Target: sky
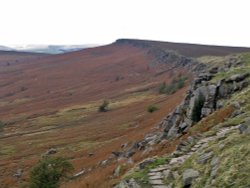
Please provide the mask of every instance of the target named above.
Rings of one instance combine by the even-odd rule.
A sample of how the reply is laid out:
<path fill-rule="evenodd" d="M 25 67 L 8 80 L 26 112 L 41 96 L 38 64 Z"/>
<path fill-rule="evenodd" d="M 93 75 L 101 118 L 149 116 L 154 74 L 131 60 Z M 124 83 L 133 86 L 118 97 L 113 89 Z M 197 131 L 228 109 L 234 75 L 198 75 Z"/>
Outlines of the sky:
<path fill-rule="evenodd" d="M 114 42 L 117 38 L 128 38 L 178 42 L 238 46 L 246 46 L 250 47 L 250 22 L 249 0 L 0 0 L 0 45 L 4 45 L 45 44 L 106 44 Z"/>

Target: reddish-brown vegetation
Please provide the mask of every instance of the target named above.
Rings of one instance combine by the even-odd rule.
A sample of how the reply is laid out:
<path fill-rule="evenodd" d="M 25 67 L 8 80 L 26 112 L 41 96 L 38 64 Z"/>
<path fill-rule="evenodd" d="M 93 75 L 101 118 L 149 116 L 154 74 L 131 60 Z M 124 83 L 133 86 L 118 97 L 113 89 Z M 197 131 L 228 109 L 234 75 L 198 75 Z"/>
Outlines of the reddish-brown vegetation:
<path fill-rule="evenodd" d="M 174 75 L 181 74 L 187 74 L 187 70 L 177 66 L 173 69 L 170 64 L 152 65 L 154 57 L 148 54 L 148 49 L 128 44 L 115 43 L 110 45 L 61 55 L 46 56 L 25 58 L 18 62 L 6 56 L 0 62 L 0 120 L 4 122 L 5 126 L 0 134 L 0 188 L 16 187 L 27 182 L 30 169 L 49 148 L 57 148 L 57 155 L 69 158 L 77 172 L 84 168 L 93 168 L 91 172 L 84 176 L 64 184 L 63 187 L 89 187 L 94 188 L 109 187 L 117 180 L 109 178 L 117 164 L 112 163 L 104 167 L 96 167 L 97 163 L 108 158 L 112 151 L 121 151 L 121 145 L 127 142 L 131 145 L 136 141 L 143 138 L 145 134 L 156 130 L 155 126 L 165 115 L 173 110 L 181 101 L 187 88 L 183 88 L 172 95 L 167 96 L 158 94 L 159 85 L 164 81 L 168 84 Z M 179 141 L 161 145 L 148 155 L 161 154 L 171 152 Z M 98 106 L 102 104 L 103 100 L 109 100 L 111 109 L 107 112 L 98 112 Z M 19 179 L 12 176 L 17 169 L 23 169 L 25 174 Z M 160 109 L 152 113 L 147 113 L 147 107 L 152 104 L 156 105 Z M 135 163 L 145 157 L 138 153 L 132 157 Z M 10 59 L 14 63 L 7 64 Z M 95 154 L 89 157 L 90 152 Z"/>

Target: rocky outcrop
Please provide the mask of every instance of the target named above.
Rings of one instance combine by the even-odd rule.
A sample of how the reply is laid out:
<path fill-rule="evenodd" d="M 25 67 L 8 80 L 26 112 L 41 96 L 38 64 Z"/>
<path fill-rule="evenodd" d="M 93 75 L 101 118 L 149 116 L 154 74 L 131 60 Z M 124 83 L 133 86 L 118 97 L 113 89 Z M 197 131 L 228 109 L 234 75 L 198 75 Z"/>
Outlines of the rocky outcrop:
<path fill-rule="evenodd" d="M 216 84 L 209 81 L 215 76 L 209 73 L 203 73 L 198 76 L 193 82 L 182 104 L 177 107 L 174 112 L 170 114 L 161 122 L 160 126 L 164 128 L 164 132 L 161 138 L 170 138 L 177 137 L 182 134 L 187 132 L 190 127 L 204 117 L 209 115 L 221 107 L 220 99 L 228 98 L 235 92 L 243 89 L 248 86 L 249 82 L 245 79 L 249 77 L 249 73 L 239 74 L 233 75 L 228 78 L 219 80 Z"/>
<path fill-rule="evenodd" d="M 152 63 L 149 66 L 153 67 L 159 64 L 168 64 L 170 68 L 168 70 L 170 70 L 176 67 L 185 67 L 190 68 L 197 64 L 198 64 L 198 62 L 192 58 L 187 57 L 182 55 L 176 51 L 172 50 L 171 50 L 168 48 L 163 48 L 158 46 L 153 43 L 146 41 L 139 40 L 125 39 L 118 39 L 116 42 L 116 44 L 123 44 L 121 45 L 127 44 L 136 47 L 147 49 L 147 55 L 153 57 Z M 165 72 L 166 70 L 164 70 L 161 72 Z"/>

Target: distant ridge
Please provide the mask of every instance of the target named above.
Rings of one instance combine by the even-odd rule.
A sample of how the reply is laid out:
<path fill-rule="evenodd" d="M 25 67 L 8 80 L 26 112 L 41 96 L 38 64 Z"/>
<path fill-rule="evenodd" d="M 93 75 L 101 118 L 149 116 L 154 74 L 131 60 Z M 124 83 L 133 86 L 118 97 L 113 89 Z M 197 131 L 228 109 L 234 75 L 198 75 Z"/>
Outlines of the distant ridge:
<path fill-rule="evenodd" d="M 147 40 L 127 39 L 119 39 L 114 43 L 119 44 L 129 44 L 138 47 L 151 47 L 177 51 L 179 53 L 185 56 L 191 57 L 210 56 L 223 56 L 228 55 L 234 53 L 250 52 L 250 48 L 244 47 L 232 47 L 226 46 L 206 45 L 199 44 L 183 43 L 168 42 L 154 41 Z"/>

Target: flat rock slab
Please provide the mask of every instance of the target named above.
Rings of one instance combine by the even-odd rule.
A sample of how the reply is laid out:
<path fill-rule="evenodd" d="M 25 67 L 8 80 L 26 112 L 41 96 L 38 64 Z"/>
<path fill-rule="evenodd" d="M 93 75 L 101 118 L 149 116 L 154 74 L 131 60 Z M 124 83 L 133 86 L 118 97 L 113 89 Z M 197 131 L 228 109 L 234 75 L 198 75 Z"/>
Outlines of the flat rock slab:
<path fill-rule="evenodd" d="M 148 176 L 161 176 L 163 174 L 160 172 L 150 172 L 149 171 Z"/>
<path fill-rule="evenodd" d="M 156 185 L 152 186 L 152 188 L 169 188 L 169 186 L 163 185 Z"/>
<path fill-rule="evenodd" d="M 158 175 L 154 175 L 156 176 L 151 176 L 150 175 L 149 180 L 161 180 L 162 178 L 161 174 L 160 176 Z"/>
<path fill-rule="evenodd" d="M 169 168 L 163 167 L 162 167 L 160 168 L 151 169 L 150 172 L 160 172 Z"/>
<path fill-rule="evenodd" d="M 186 157 L 182 156 L 181 157 L 170 159 L 172 160 L 168 163 L 171 165 L 176 164 L 183 164 L 181 163 L 185 162 Z"/>
<path fill-rule="evenodd" d="M 164 185 L 163 181 L 161 180 L 149 180 L 150 184 L 153 185 Z"/>

